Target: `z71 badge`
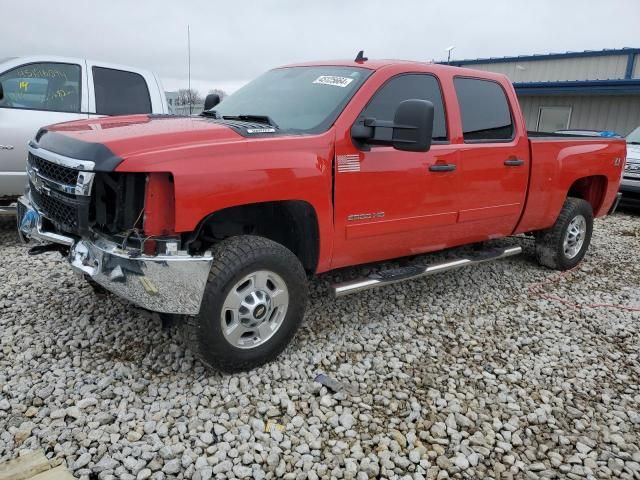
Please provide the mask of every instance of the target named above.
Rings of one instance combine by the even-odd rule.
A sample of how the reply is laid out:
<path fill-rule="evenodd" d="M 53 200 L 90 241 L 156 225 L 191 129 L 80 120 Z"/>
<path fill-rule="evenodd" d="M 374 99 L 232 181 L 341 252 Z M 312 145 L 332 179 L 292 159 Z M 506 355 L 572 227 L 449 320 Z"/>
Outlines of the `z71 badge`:
<path fill-rule="evenodd" d="M 351 214 L 347 216 L 347 221 L 352 221 L 370 219 L 378 218 L 382 218 L 385 216 L 385 212 L 373 212 L 373 213 Z"/>

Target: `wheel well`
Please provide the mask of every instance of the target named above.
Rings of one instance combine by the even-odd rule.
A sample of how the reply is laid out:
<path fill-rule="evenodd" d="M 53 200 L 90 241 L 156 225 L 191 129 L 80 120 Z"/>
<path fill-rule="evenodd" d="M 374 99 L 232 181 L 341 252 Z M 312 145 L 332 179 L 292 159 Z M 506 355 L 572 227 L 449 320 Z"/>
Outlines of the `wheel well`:
<path fill-rule="evenodd" d="M 262 236 L 281 244 L 293 252 L 299 259 L 307 272 L 316 272 L 319 254 L 319 230 L 317 217 L 314 209 L 308 202 L 295 200 L 259 203 L 226 208 L 208 215 L 200 224 L 197 230 L 184 240 L 186 248 L 191 251 L 205 251 L 212 245 L 228 237 L 246 234 Z"/>
<path fill-rule="evenodd" d="M 604 176 L 590 176 L 581 178 L 575 181 L 569 189 L 568 196 L 583 199 L 590 203 L 595 216 L 599 210 L 603 202 L 607 187 L 607 178 Z"/>

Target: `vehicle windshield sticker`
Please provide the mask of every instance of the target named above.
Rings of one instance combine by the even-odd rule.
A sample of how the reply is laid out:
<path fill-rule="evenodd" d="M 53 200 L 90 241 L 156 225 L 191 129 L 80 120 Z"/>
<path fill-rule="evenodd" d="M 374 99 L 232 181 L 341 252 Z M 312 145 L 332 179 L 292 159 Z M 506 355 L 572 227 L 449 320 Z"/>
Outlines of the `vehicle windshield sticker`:
<path fill-rule="evenodd" d="M 248 130 L 247 128 L 247 133 L 251 134 L 260 133 L 274 133 L 276 130 L 273 128 L 249 128 Z"/>
<path fill-rule="evenodd" d="M 37 67 L 24 67 L 18 70 L 14 76 L 14 78 L 58 78 L 68 80 L 66 73 L 60 70 L 55 69 L 51 68 L 47 69 L 41 68 Z"/>
<path fill-rule="evenodd" d="M 321 76 L 312 82 L 315 84 L 319 84 L 330 85 L 344 88 L 348 86 L 353 80 L 353 78 L 344 77 L 338 76 Z"/>

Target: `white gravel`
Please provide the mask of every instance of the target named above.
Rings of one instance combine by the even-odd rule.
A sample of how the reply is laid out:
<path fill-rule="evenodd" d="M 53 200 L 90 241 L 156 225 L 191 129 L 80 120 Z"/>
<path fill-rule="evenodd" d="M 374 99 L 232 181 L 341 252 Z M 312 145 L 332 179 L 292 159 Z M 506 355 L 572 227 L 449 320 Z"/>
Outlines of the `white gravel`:
<path fill-rule="evenodd" d="M 184 347 L 176 330 L 163 331 L 157 318 L 109 295 L 99 297 L 53 253 L 29 258 L 17 241 L 11 220 L 0 218 L 0 462 L 18 456 L 21 451 L 43 448 L 49 457 L 63 462 L 79 477 L 106 479 L 221 478 L 350 479 L 383 478 L 640 478 L 640 313 L 610 306 L 593 308 L 596 303 L 640 308 L 640 218 L 621 214 L 597 222 L 594 243 L 582 267 L 564 276 L 539 267 L 533 262 L 529 240 L 505 240 L 526 245 L 527 255 L 335 300 L 326 295 L 329 283 L 363 274 L 368 268 L 348 269 L 313 280 L 307 321 L 288 350 L 276 362 L 251 372 L 232 376 L 207 372 Z M 312 380 L 321 371 L 352 388 L 333 394 Z"/>

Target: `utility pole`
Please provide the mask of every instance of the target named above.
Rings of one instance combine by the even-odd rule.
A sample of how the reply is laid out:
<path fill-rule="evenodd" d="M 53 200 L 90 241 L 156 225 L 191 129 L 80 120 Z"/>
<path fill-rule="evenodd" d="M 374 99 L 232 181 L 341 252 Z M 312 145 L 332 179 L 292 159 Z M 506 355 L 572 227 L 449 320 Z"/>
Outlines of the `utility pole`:
<path fill-rule="evenodd" d="M 451 46 L 446 49 L 448 53 L 447 60 L 447 65 L 450 65 L 451 56 L 451 52 L 454 50 L 455 46 Z"/>
<path fill-rule="evenodd" d="M 190 39 L 190 27 L 188 24 L 187 28 L 188 38 L 188 92 L 189 110 L 190 116 L 192 113 L 192 103 L 191 80 L 191 62 Z"/>

